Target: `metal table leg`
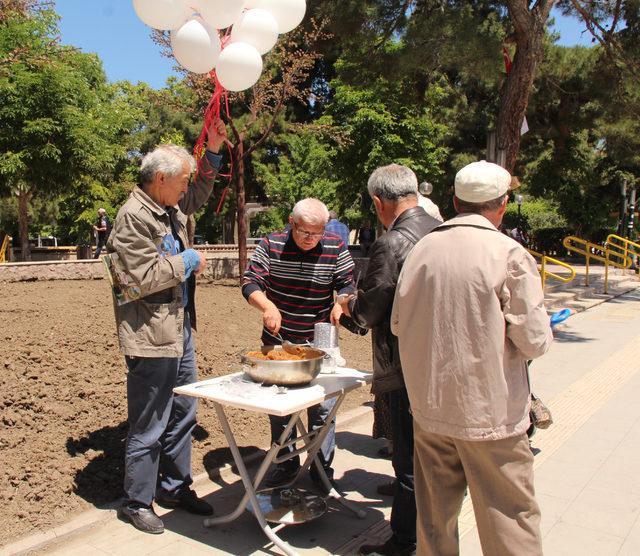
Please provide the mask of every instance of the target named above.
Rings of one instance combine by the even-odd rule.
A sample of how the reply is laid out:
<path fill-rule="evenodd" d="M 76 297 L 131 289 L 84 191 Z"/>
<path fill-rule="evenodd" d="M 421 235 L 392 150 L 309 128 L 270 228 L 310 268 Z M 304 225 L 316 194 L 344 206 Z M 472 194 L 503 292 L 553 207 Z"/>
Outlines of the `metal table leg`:
<path fill-rule="evenodd" d="M 287 543 L 278 537 L 276 532 L 280 527 L 272 528 L 265 519 L 258 502 L 255 490 L 281 446 L 285 441 L 293 427 L 299 419 L 301 411 L 292 415 L 288 424 L 280 439 L 279 444 L 273 444 L 262 463 L 255 478 L 255 486 L 252 482 L 241 455 L 221 404 L 214 402 L 214 406 L 245 488 L 246 493 L 236 509 L 228 515 L 216 518 L 208 518 L 204 520 L 204 525 L 208 527 L 218 524 L 230 522 L 238 517 L 244 510 L 250 500 L 254 511 L 254 514 L 266 536 L 288 556 L 298 556 L 297 552 Z"/>
<path fill-rule="evenodd" d="M 318 436 L 305 446 L 314 445 L 308 452 L 307 457 L 301 469 L 303 471 L 309 468 L 312 462 L 315 462 L 318 475 L 328 493 L 328 497 L 332 498 L 346 508 L 355 513 L 358 518 L 363 519 L 366 517 L 366 511 L 358 507 L 341 495 L 333 486 L 329 480 L 317 455 L 325 438 L 328 433 L 331 423 L 344 399 L 346 394 L 342 394 L 338 398 L 323 427 L 318 430 Z M 303 436 L 308 434 L 301 420 L 298 425 Z"/>

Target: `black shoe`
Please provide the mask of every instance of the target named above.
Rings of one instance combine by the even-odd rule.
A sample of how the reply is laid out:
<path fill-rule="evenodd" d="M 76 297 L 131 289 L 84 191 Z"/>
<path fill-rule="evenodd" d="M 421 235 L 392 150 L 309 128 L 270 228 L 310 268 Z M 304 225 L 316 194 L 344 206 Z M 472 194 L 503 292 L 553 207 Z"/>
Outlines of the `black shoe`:
<path fill-rule="evenodd" d="M 198 497 L 194 491 L 188 488 L 183 488 L 174 495 L 170 495 L 166 493 L 160 493 L 156 498 L 156 502 L 160 505 L 167 508 L 180 508 L 185 510 L 190 513 L 198 515 L 210 516 L 214 514 L 213 508 L 209 503 Z"/>
<path fill-rule="evenodd" d="M 276 466 L 263 480 L 263 485 L 268 488 L 275 488 L 286 485 L 291 482 L 299 471 L 299 467 L 292 467 Z"/>
<path fill-rule="evenodd" d="M 384 496 L 394 496 L 396 488 L 396 480 L 385 483 L 379 484 L 376 488 L 377 493 Z"/>
<path fill-rule="evenodd" d="M 157 516 L 152 508 L 144 507 L 134 507 L 124 504 L 118 510 L 118 516 L 129 522 L 140 531 L 152 534 L 160 534 L 164 532 L 164 525 L 161 519 Z"/>
<path fill-rule="evenodd" d="M 402 544 L 395 541 L 392 536 L 386 543 L 379 545 L 365 545 L 361 546 L 358 552 L 359 555 L 384 556 L 416 556 L 416 544 Z"/>

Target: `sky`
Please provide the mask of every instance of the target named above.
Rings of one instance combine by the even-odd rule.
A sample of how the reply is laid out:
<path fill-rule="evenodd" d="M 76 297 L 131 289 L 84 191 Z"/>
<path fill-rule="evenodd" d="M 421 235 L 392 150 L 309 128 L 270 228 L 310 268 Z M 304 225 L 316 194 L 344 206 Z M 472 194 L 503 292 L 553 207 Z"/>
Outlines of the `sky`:
<path fill-rule="evenodd" d="M 60 27 L 63 43 L 79 47 L 85 52 L 96 52 L 102 60 L 105 71 L 110 81 L 128 80 L 134 83 L 142 81 L 157 89 L 164 86 L 167 78 L 175 74 L 172 68 L 173 62 L 161 56 L 159 47 L 151 41 L 150 29 L 137 18 L 131 0 L 56 0 L 56 11 L 61 16 Z M 579 44 L 586 46 L 591 46 L 591 38 L 577 19 L 565 18 L 555 11 L 553 15 L 556 21 L 555 28 L 561 35 L 558 45 L 571 46 Z"/>

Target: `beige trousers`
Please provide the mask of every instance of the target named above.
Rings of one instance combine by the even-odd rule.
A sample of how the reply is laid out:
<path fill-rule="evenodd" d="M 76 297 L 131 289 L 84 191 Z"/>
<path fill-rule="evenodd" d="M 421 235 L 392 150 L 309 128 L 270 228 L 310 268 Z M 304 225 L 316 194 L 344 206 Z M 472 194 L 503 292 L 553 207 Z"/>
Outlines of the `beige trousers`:
<path fill-rule="evenodd" d="M 538 556 L 542 554 L 539 507 L 535 499 L 533 480 L 533 458 L 526 434 L 495 441 L 467 441 L 426 432 L 414 421 L 414 442 L 415 492 L 417 508 L 417 556 L 453 556 L 459 554 L 458 520 L 467 484 L 469 488 L 484 556 Z"/>

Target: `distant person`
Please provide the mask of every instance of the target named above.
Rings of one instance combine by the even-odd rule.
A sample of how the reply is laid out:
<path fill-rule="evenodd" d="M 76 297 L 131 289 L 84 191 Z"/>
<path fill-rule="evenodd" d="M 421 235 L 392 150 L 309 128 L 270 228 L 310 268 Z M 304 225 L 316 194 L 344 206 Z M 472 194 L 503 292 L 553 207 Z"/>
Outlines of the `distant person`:
<path fill-rule="evenodd" d="M 437 205 L 427 197 L 433 192 L 433 185 L 425 181 L 418 184 L 418 197 L 417 195 L 418 206 L 422 207 L 427 214 L 439 221 L 443 223 L 443 219 Z"/>
<path fill-rule="evenodd" d="M 511 179 L 509 172 L 496 164 L 483 161 L 464 166 L 455 177 L 454 205 L 458 215 L 442 224 L 418 242 L 405 261 L 396 290 L 390 328 L 398 337 L 401 363 L 414 421 L 415 498 L 417 505 L 417 554 L 434 556 L 459 554 L 458 519 L 467 485 L 478 522 L 478 532 L 484 555 L 541 556 L 540 509 L 535 499 L 532 454 L 526 432 L 529 427 L 530 392 L 526 362 L 544 354 L 550 347 L 552 336 L 536 261 L 523 247 L 498 232 L 508 201 Z"/>
<path fill-rule="evenodd" d="M 519 226 L 512 229 L 511 233 L 511 237 L 526 248 L 529 242 L 528 235 L 524 229 Z"/>
<path fill-rule="evenodd" d="M 102 250 L 105 246 L 111 229 L 111 224 L 104 208 L 98 208 L 98 215 L 96 223 L 93 227 L 94 232 L 96 235 L 96 245 L 97 247 L 93 257 L 96 260 L 100 255 Z"/>
<path fill-rule="evenodd" d="M 331 209 L 329 212 L 329 220 L 325 228 L 325 231 L 338 235 L 342 240 L 346 248 L 348 248 L 349 242 L 349 230 L 348 226 L 341 222 L 337 218 L 337 213 Z"/>
<path fill-rule="evenodd" d="M 375 240 L 375 230 L 373 229 L 369 220 L 365 220 L 362 226 L 358 232 L 358 242 L 361 247 L 361 253 L 363 257 L 368 257 L 369 251 L 371 246 Z"/>
<path fill-rule="evenodd" d="M 222 156 L 216 154 L 227 139 L 224 123 L 217 119 L 207 130 L 208 139 L 202 168 L 191 184 L 191 176 L 196 168 L 195 158 L 185 149 L 175 145 L 160 145 L 143 158 L 140 169 L 140 186 L 134 187 L 126 203 L 120 208 L 107 244 L 108 257 L 114 289 L 113 299 L 119 342 L 128 368 L 126 389 L 129 427 L 125 449 L 124 482 L 124 499 L 118 514 L 143 532 L 157 534 L 164 532 L 164 524 L 153 510 L 153 500 L 165 507 L 178 507 L 195 514 L 211 515 L 214 509 L 192 491 L 192 432 L 196 424 L 196 398 L 174 395 L 173 388 L 197 381 L 193 330 L 196 325 L 195 302 L 196 276 L 207 268 L 204 254 L 189 247 L 186 230 L 187 216 L 199 210 L 210 198 Z"/>

